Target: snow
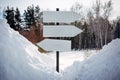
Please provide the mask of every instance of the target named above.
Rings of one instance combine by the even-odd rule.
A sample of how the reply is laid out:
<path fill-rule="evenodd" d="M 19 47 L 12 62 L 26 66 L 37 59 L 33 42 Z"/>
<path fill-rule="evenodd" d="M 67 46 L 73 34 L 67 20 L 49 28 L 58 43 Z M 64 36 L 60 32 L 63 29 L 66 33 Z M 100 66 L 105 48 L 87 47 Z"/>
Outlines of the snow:
<path fill-rule="evenodd" d="M 63 75 L 63 80 L 120 80 L 120 39 L 115 39 L 117 40 L 114 40 L 110 43 L 108 45 L 104 46 L 102 50 L 101 50 L 95 55 L 94 55 L 88 59 L 87 59 L 82 62 L 77 61 L 73 63 L 73 65 L 68 68 L 62 73 Z M 67 77 L 68 76 L 70 77 Z"/>
<path fill-rule="evenodd" d="M 116 39 L 111 42 L 107 45 L 103 47 L 103 49 L 99 51 L 93 50 L 83 51 L 85 50 L 78 51 L 64 52 L 60 52 L 60 73 L 57 73 L 55 70 L 56 63 L 55 65 L 56 57 L 55 52 L 48 53 L 46 56 L 46 54 L 42 54 L 37 50 L 39 49 L 17 32 L 10 28 L 8 24 L 6 24 L 6 20 L 2 19 L 0 19 L 0 80 L 120 80 L 120 39 Z"/>
<path fill-rule="evenodd" d="M 2 17 L 2 10 L 0 6 L 0 20 Z"/>
<path fill-rule="evenodd" d="M 40 54 L 37 49 L 39 49 L 31 43 L 17 32 L 11 29 L 7 23 L 6 25 L 6 20 L 2 20 L 1 18 L 0 23 L 0 55 L 0 80 L 53 80 L 55 79 L 59 80 L 60 76 L 57 72 L 52 69 L 51 65 L 53 64 L 53 60 L 48 56 L 44 54 Z"/>
<path fill-rule="evenodd" d="M 60 67 L 59 65 L 60 69 L 59 67 L 61 73 L 62 72 L 68 67 L 71 66 L 74 62 L 75 61 L 80 61 L 81 62 L 91 57 L 97 53 L 99 51 L 97 50 L 80 50 L 82 51 L 78 51 L 64 52 L 60 52 L 59 55 L 59 59 Z M 54 61 L 54 65 L 52 66 L 56 66 L 56 52 L 52 52 L 48 54 Z"/>

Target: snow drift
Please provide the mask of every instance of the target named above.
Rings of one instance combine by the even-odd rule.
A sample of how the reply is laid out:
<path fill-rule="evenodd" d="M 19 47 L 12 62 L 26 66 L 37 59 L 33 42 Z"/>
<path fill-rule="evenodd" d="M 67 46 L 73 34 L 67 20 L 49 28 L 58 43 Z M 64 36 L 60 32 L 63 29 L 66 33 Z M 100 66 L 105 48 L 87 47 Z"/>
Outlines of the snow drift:
<path fill-rule="evenodd" d="M 59 74 L 54 70 L 53 63 L 55 61 L 48 56 L 44 54 L 40 54 L 38 51 L 36 46 L 35 46 L 17 32 L 11 29 L 7 23 L 6 25 L 6 20 L 1 20 L 0 18 L 0 80 L 120 80 L 120 39 L 113 40 L 112 42 L 105 46 L 103 48 L 100 52 L 94 55 L 83 61 L 77 61 L 73 63 L 74 64 L 61 73 L 63 74 Z"/>
<path fill-rule="evenodd" d="M 100 52 L 88 59 L 82 62 L 74 62 L 74 64 L 63 72 L 63 80 L 120 80 L 120 39 L 115 39 L 117 40 L 113 40 L 112 42 L 105 46 L 103 48 Z M 70 77 L 65 77 L 68 76 Z"/>
<path fill-rule="evenodd" d="M 55 80 L 60 78 L 58 73 L 48 68 L 51 65 L 52 59 L 51 60 L 48 56 L 39 53 L 36 46 L 35 46 L 22 36 L 17 32 L 11 29 L 7 23 L 6 24 L 6 20 L 4 20 L 0 19 L 0 80 Z"/>

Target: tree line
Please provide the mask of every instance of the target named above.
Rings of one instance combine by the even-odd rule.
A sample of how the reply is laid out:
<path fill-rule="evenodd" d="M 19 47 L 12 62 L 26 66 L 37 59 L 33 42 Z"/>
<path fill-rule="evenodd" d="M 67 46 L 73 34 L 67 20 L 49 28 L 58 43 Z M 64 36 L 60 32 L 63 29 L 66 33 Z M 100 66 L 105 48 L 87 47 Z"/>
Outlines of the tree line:
<path fill-rule="evenodd" d="M 13 7 L 10 8 L 8 5 L 7 9 L 4 9 L 3 12 L 3 17 L 7 19 L 7 22 L 10 26 L 12 28 L 17 31 L 18 31 L 25 28 L 25 29 L 29 29 L 31 25 L 35 25 L 36 23 L 36 22 L 40 21 L 40 17 L 41 19 L 40 14 L 40 10 L 39 6 L 35 6 L 35 8 L 33 4 L 32 6 L 28 6 L 26 11 L 25 9 L 23 15 L 20 14 L 20 10 L 17 8 L 16 7 L 15 11 Z"/>
<path fill-rule="evenodd" d="M 86 13 L 82 12 L 82 5 L 79 5 L 81 4 L 77 2 L 71 7 L 71 11 L 78 13 L 80 16 L 81 14 L 81 19 L 70 24 L 74 25 L 79 28 L 83 30 L 84 31 L 80 34 L 72 38 L 60 38 L 63 39 L 68 40 L 72 40 L 72 49 L 78 50 L 85 49 L 100 49 L 105 45 L 109 43 L 111 41 L 116 38 L 120 38 L 120 17 L 119 17 L 115 20 L 109 20 L 109 18 L 111 14 L 112 9 L 113 9 L 112 5 L 113 5 L 111 0 L 110 0 L 107 2 L 103 3 L 99 0 L 96 0 L 96 1 L 91 8 L 89 8 L 86 15 L 84 14 Z M 22 16 L 21 16 L 20 12 L 18 8 L 17 7 L 15 11 L 13 8 L 6 7 L 8 8 L 3 11 L 3 17 L 7 19 L 7 21 L 11 28 L 13 28 L 15 30 L 19 31 L 24 29 L 28 29 L 33 25 L 35 26 L 37 22 L 42 21 L 42 17 L 41 19 L 42 14 L 39 6 L 35 6 L 35 7 L 32 5 L 27 7 L 27 10 L 24 10 L 24 12 Z M 52 24 L 51 22 L 50 24 Z"/>
<path fill-rule="evenodd" d="M 89 7 L 89 9 L 86 16 L 85 15 L 85 19 L 82 14 L 81 16 L 81 20 L 80 21 L 76 21 L 74 24 L 78 27 L 84 31 L 79 35 L 72 39 L 73 41 L 73 48 L 76 49 L 94 49 L 92 48 L 96 49 L 100 49 L 105 45 L 109 43 L 111 41 L 116 38 L 120 38 L 120 20 L 119 16 L 116 20 L 109 20 L 109 18 L 111 14 L 112 9 L 113 9 L 112 5 L 113 5 L 111 0 L 110 0 L 107 2 L 103 3 L 99 0 L 96 0 L 96 1 L 90 9 Z M 71 10 L 80 14 L 83 12 L 81 12 L 82 6 L 78 3 L 74 3 L 76 4 L 72 6 Z"/>

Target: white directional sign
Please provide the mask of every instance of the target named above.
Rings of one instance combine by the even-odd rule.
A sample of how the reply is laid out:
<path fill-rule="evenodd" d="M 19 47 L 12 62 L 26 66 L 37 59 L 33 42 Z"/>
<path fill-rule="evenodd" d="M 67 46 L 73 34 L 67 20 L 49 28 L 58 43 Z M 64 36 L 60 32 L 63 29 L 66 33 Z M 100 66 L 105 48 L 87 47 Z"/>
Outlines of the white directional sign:
<path fill-rule="evenodd" d="M 43 30 L 43 37 L 73 37 L 82 32 L 83 31 L 77 28 L 77 27 L 70 25 L 59 25 L 59 23 L 67 23 L 71 24 L 70 23 L 75 21 L 79 19 L 80 17 L 80 15 L 73 12 L 63 11 L 59 11 L 59 8 L 55 9 L 58 11 L 43 11 L 43 23 L 56 23 L 54 24 L 58 23 L 58 25 L 44 25 Z M 59 71 L 59 51 L 71 51 L 71 41 L 67 40 L 64 40 L 46 39 L 42 41 L 37 44 L 38 46 L 47 51 L 56 51 L 56 71 L 60 72 Z"/>
<path fill-rule="evenodd" d="M 47 51 L 70 51 L 71 49 L 71 41 L 65 40 L 60 40 L 50 39 L 46 39 L 38 43 L 37 44 L 37 45 Z"/>
<path fill-rule="evenodd" d="M 72 25 L 44 25 L 43 28 L 43 37 L 73 37 L 77 35 L 82 32 L 82 30 Z M 80 16 L 80 15 L 74 12 L 68 11 L 43 11 L 43 23 L 56 23 L 54 24 L 59 23 L 67 23 L 71 24 L 70 23 L 75 21 L 78 20 L 79 20 Z M 42 41 L 37 44 L 40 47 L 47 51 L 71 51 L 71 41 L 67 40 L 47 39 L 46 39 Z"/>
<path fill-rule="evenodd" d="M 50 22 L 55 22 L 53 23 L 59 22 L 66 23 L 70 23 L 75 21 L 79 19 L 80 17 L 80 15 L 74 12 L 68 11 L 43 11 L 43 22 L 49 23 Z"/>
<path fill-rule="evenodd" d="M 74 26 L 70 25 L 58 25 L 60 26 L 54 25 L 55 26 L 51 25 L 53 26 L 49 25 L 45 25 L 43 28 L 43 37 L 73 37 L 82 32 L 82 30 Z"/>

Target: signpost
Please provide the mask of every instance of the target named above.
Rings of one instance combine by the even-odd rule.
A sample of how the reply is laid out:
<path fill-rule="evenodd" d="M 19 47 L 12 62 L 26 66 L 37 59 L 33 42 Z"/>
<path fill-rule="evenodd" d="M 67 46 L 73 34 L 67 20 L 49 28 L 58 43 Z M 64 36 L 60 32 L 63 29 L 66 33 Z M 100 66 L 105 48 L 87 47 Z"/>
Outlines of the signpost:
<path fill-rule="evenodd" d="M 77 14 L 73 12 L 63 11 L 59 11 L 59 9 L 56 10 L 58 11 L 43 11 L 43 22 L 46 23 L 52 23 L 50 22 L 57 24 L 55 25 L 44 25 L 43 28 L 43 37 L 73 37 L 82 32 L 83 31 L 78 28 L 72 25 L 59 25 L 59 23 L 70 23 L 75 21 L 79 19 L 80 18 L 79 14 Z M 38 43 L 37 45 L 47 51 L 56 51 L 56 69 L 58 73 L 59 71 L 59 51 L 71 51 L 71 41 L 67 40 L 60 40 L 56 39 L 58 40 L 52 39 L 44 39 L 44 40 Z"/>

